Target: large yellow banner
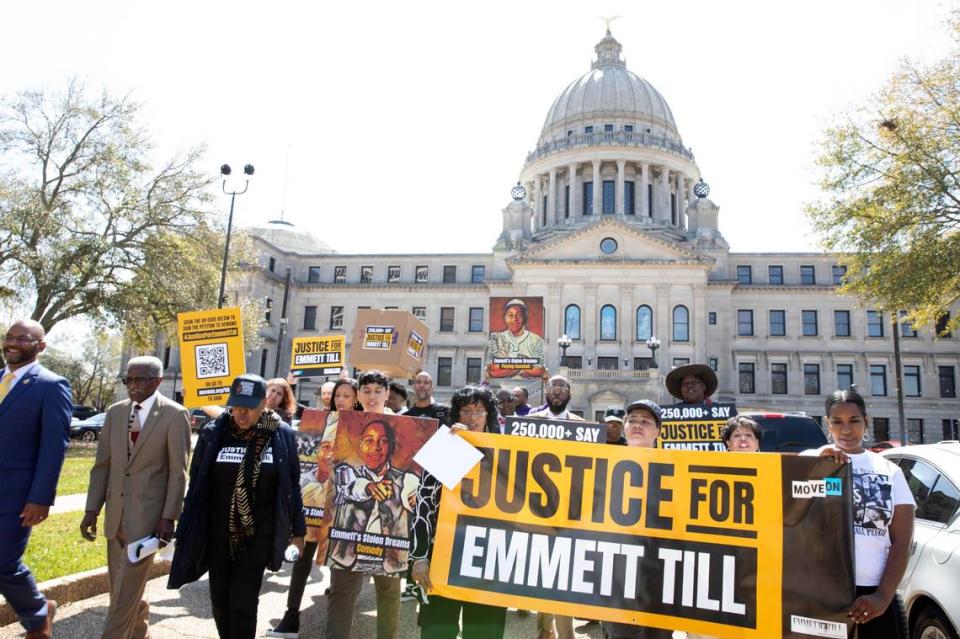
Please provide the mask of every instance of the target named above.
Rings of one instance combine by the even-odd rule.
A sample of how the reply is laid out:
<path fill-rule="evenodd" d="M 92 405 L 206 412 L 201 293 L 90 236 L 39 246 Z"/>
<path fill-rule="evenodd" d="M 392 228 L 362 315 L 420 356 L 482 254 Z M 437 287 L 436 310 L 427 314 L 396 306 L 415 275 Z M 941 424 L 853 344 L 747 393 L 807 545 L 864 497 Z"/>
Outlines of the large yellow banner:
<path fill-rule="evenodd" d="M 437 594 L 454 599 L 731 638 L 756 639 L 809 636 L 807 627 L 816 627 L 818 636 L 847 637 L 845 608 L 853 599 L 852 546 L 849 522 L 850 471 L 822 459 L 759 454 L 678 451 L 541 440 L 480 433 L 463 434 L 484 453 L 484 459 L 451 491 L 443 491 L 430 573 Z M 792 486 L 823 485 L 815 499 Z M 830 583 L 809 579 L 814 574 Z"/>
<path fill-rule="evenodd" d="M 232 380 L 245 372 L 245 366 L 240 308 L 223 308 L 177 314 L 178 331 L 183 381 L 184 406 L 189 408 L 226 403 Z"/>

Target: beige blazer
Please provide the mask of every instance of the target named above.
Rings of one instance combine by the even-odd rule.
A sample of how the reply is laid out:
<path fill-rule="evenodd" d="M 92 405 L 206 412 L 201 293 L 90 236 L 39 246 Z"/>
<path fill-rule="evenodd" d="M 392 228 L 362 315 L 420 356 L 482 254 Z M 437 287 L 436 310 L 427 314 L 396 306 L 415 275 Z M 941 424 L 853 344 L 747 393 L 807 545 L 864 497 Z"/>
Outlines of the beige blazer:
<path fill-rule="evenodd" d="M 108 539 L 116 538 L 122 520 L 125 526 L 127 540 L 135 540 L 153 533 L 160 519 L 176 520 L 181 513 L 186 485 L 188 456 L 190 451 L 190 428 L 189 413 L 183 406 L 158 394 L 156 400 L 142 427 L 140 435 L 128 458 L 128 421 L 132 405 L 129 399 L 115 404 L 108 409 L 90 476 L 86 510 L 97 512 L 106 504 L 105 535 Z"/>

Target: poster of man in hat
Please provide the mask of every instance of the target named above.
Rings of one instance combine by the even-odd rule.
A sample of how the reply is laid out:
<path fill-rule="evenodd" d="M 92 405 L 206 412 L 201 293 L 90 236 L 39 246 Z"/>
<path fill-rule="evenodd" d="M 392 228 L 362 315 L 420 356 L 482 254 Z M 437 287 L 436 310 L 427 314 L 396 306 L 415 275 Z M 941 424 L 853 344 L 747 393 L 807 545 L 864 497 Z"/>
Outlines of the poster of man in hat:
<path fill-rule="evenodd" d="M 544 377 L 543 302 L 541 297 L 491 297 L 489 308 L 489 317 L 490 334 L 486 355 L 486 370 L 488 378 L 518 378 L 536 379 Z"/>

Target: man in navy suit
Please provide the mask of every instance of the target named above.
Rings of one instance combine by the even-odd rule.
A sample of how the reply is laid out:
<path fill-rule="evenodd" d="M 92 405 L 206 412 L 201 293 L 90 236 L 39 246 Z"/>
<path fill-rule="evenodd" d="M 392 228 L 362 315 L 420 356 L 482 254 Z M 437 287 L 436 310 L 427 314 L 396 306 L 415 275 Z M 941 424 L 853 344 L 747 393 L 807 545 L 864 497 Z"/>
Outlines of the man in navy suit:
<path fill-rule="evenodd" d="M 44 521 L 53 502 L 69 436 L 69 428 L 72 415 L 72 400 L 69 382 L 40 366 L 36 356 L 46 348 L 43 326 L 32 320 L 20 320 L 12 325 L 3 337 L 2 348 L 6 365 L 0 378 L 0 434 L 3 444 L 0 448 L 0 590 L 26 630 L 28 639 L 49 639 L 57 604 L 39 592 L 32 574 L 22 561 L 32 527 Z"/>

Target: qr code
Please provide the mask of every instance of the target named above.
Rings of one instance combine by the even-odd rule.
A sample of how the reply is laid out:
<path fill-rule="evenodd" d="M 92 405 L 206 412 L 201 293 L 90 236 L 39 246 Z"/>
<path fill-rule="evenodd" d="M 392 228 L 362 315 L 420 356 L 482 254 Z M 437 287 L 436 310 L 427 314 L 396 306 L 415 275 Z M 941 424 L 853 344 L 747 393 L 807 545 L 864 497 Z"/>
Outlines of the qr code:
<path fill-rule="evenodd" d="M 217 343 L 219 344 L 200 345 L 195 348 L 197 377 L 200 379 L 215 377 L 225 377 L 230 375 L 229 369 L 226 343 Z"/>

